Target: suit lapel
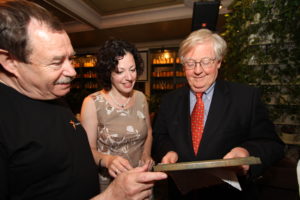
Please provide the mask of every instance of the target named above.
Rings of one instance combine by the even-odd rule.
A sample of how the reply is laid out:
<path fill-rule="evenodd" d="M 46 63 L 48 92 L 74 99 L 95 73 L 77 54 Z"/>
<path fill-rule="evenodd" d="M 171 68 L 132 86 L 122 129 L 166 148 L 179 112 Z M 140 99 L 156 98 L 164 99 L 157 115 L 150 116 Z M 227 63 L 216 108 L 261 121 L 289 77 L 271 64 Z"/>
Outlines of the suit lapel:
<path fill-rule="evenodd" d="M 226 111 L 230 103 L 228 96 L 229 91 L 227 87 L 225 82 L 221 81 L 217 81 L 215 87 L 213 96 L 209 111 L 206 122 L 203 135 L 197 157 L 202 157 L 201 154 L 205 154 L 207 148 L 209 147 L 210 143 L 209 141 L 213 139 L 213 138 L 218 136 L 214 135 L 219 131 L 217 131 L 222 122 L 222 119 L 226 118 Z"/>
<path fill-rule="evenodd" d="M 178 139 L 182 139 L 185 144 L 187 144 L 188 149 L 183 150 L 187 153 L 185 154 L 191 158 L 189 159 L 193 159 L 194 158 L 189 156 L 194 155 L 194 151 L 193 150 L 191 133 L 190 124 L 190 104 L 189 91 L 190 91 L 189 87 L 186 87 L 185 91 L 184 89 L 182 95 L 179 99 L 180 100 L 178 103 L 178 110 L 180 114 L 176 115 L 178 116 L 178 125 L 180 126 L 176 131 L 180 132 L 179 135 L 183 136 L 182 138 L 178 138 Z"/>

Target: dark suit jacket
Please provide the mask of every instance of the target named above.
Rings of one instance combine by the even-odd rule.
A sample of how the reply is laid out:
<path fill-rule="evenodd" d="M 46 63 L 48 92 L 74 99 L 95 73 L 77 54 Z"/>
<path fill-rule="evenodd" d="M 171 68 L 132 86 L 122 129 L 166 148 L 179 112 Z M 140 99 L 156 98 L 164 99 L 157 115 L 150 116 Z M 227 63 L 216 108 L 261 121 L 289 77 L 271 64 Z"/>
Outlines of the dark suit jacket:
<path fill-rule="evenodd" d="M 275 132 L 273 124 L 268 118 L 267 111 L 260 99 L 260 95 L 258 89 L 245 85 L 227 82 L 218 80 L 216 83 L 213 96 L 198 153 L 195 157 L 193 152 L 190 126 L 189 87 L 184 87 L 171 92 L 162 99 L 157 117 L 155 121 L 153 132 L 154 138 L 154 152 L 160 163 L 162 157 L 169 151 L 174 151 L 178 153 L 179 158 L 178 162 L 216 159 L 220 159 L 234 147 L 243 147 L 247 149 L 251 156 L 261 157 L 262 165 L 253 165 L 250 169 L 251 175 L 256 176 L 260 175 L 265 167 L 269 166 L 282 157 L 284 152 L 284 145 Z"/>

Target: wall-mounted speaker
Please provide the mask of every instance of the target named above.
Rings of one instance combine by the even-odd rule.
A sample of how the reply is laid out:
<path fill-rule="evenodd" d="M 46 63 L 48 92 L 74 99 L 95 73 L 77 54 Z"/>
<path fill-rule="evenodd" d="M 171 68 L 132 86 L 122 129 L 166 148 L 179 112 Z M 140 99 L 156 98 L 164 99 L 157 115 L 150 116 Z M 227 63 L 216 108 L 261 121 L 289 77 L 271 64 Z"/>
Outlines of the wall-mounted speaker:
<path fill-rule="evenodd" d="M 212 30 L 212 31 L 216 31 L 216 27 L 218 18 L 219 12 L 220 1 L 200 1 L 198 2 L 194 2 L 193 7 L 192 27 L 192 31 L 197 30 L 202 28 L 206 28 Z"/>

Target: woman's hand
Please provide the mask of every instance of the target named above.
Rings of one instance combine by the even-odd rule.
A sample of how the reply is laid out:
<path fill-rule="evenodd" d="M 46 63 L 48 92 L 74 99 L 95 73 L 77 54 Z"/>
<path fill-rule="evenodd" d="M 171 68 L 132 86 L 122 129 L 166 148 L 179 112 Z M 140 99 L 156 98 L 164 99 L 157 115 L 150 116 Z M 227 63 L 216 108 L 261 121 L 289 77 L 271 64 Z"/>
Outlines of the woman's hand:
<path fill-rule="evenodd" d="M 166 164 L 176 163 L 178 159 L 178 155 L 177 153 L 173 151 L 169 151 L 162 159 L 161 163 Z"/>
<path fill-rule="evenodd" d="M 116 177 L 120 174 L 129 170 L 133 168 L 130 164 L 128 160 L 120 156 L 109 155 L 105 155 L 103 159 L 103 163 L 106 168 L 108 168 L 109 174 L 113 177 L 115 178 Z"/>
<path fill-rule="evenodd" d="M 151 171 L 152 167 L 156 164 L 155 163 L 151 156 L 146 154 L 143 154 L 139 163 L 139 166 L 142 166 L 146 164 L 148 165 L 148 171 Z"/>

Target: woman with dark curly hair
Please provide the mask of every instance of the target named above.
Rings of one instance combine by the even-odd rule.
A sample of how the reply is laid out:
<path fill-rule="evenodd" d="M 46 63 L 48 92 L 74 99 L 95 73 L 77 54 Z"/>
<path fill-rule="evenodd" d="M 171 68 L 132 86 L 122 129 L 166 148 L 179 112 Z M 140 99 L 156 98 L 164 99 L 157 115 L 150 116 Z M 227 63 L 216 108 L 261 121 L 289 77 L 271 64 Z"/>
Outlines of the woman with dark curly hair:
<path fill-rule="evenodd" d="M 138 76 L 143 72 L 143 62 L 135 46 L 125 41 L 119 40 L 108 40 L 100 49 L 97 56 L 97 62 L 96 67 L 99 80 L 103 89 L 87 96 L 83 102 L 81 113 L 81 122 L 87 133 L 90 145 L 96 162 L 104 170 L 100 170 L 100 182 L 101 190 L 105 189 L 114 177 L 118 176 L 121 173 L 145 163 L 150 167 L 154 164 L 151 157 L 152 133 L 147 103 L 145 95 L 141 92 L 133 89 Z"/>

